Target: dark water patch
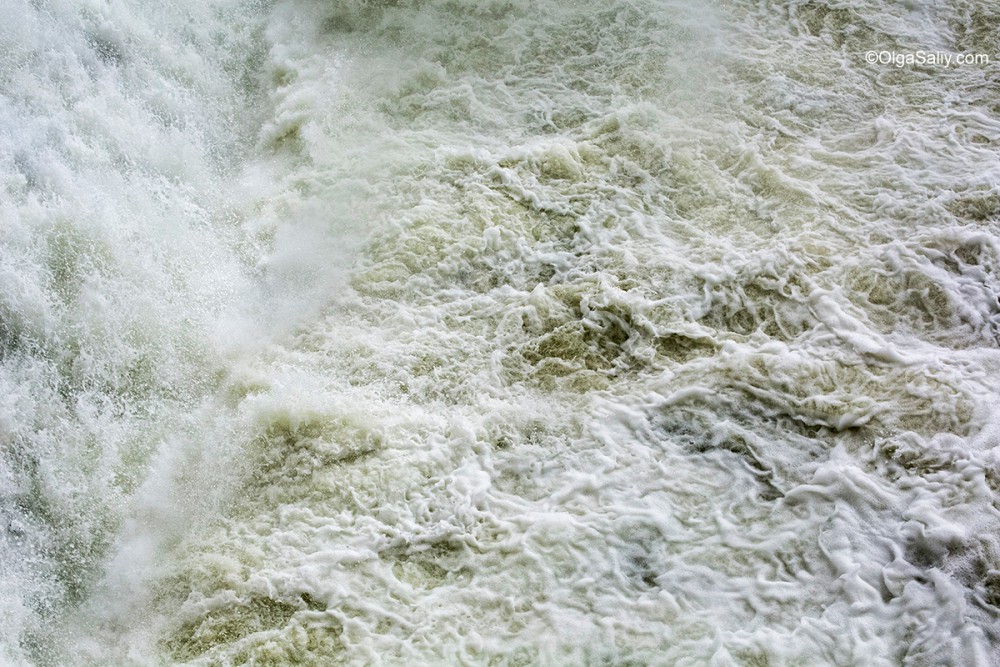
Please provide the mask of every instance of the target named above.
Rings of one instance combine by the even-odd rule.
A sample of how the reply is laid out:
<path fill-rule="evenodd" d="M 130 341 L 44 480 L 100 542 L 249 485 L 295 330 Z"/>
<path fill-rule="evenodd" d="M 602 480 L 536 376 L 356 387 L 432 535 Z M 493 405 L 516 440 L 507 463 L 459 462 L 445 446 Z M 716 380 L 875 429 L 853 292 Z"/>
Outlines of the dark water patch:
<path fill-rule="evenodd" d="M 1000 195 L 991 189 L 984 189 L 978 191 L 962 192 L 951 195 L 943 204 L 949 212 L 961 220 L 966 220 L 979 223 L 1000 220 Z"/>
<path fill-rule="evenodd" d="M 685 363 L 694 359 L 715 354 L 719 348 L 718 342 L 707 336 L 676 332 L 670 332 L 656 335 L 653 344 L 659 354 L 677 363 Z"/>
<path fill-rule="evenodd" d="M 768 653 L 762 651 L 748 650 L 738 650 L 732 652 L 733 657 L 741 667 L 771 667 L 772 663 Z"/>
<path fill-rule="evenodd" d="M 982 601 L 983 603 L 992 607 L 991 612 L 1000 618 L 1000 570 L 987 573 L 983 580 Z"/>
<path fill-rule="evenodd" d="M 308 497 L 324 497 L 331 501 L 353 497 L 349 489 L 342 489 L 337 493 L 330 487 L 337 482 L 331 475 L 337 468 L 363 466 L 383 448 L 382 435 L 348 417 L 317 414 L 298 416 L 290 414 L 277 414 L 266 418 L 260 433 L 248 443 L 245 453 L 246 459 L 241 470 L 242 483 L 234 490 L 229 512 L 236 516 L 252 515 L 260 510 L 262 505 L 266 507 L 296 502 Z"/>
<path fill-rule="evenodd" d="M 246 601 L 228 604 L 211 610 L 195 619 L 186 622 L 168 637 L 161 640 L 162 648 L 177 661 L 190 661 L 204 654 L 216 646 L 228 646 L 254 633 L 283 628 L 301 607 L 280 600 L 259 596 L 250 596 Z"/>
<path fill-rule="evenodd" d="M 875 462 L 881 474 L 893 481 L 909 476 L 927 478 L 943 472 L 955 472 L 957 463 L 963 459 L 956 454 L 962 449 L 956 437 L 945 434 L 939 434 L 934 438 L 923 438 L 912 432 L 906 432 L 890 437 L 878 438 L 875 450 Z M 989 475 L 987 471 L 985 482 L 989 483 Z"/>

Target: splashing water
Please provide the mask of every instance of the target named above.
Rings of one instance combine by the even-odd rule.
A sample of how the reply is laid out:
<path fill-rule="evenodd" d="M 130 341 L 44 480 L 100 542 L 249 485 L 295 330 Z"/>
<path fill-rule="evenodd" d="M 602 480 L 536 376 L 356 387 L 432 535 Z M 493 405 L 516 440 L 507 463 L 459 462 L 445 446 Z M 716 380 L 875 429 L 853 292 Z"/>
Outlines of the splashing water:
<path fill-rule="evenodd" d="M 1000 71 L 994 61 L 936 67 L 866 61 L 866 52 L 1000 54 L 1000 12 L 984 0 L 943 3 L 566 0 L 223 0 L 186 4 L 11 0 L 0 13 L 0 662 L 13 665 L 651 664 L 672 665 L 989 665 L 999 662 L 1000 568 L 1000 239 Z"/>

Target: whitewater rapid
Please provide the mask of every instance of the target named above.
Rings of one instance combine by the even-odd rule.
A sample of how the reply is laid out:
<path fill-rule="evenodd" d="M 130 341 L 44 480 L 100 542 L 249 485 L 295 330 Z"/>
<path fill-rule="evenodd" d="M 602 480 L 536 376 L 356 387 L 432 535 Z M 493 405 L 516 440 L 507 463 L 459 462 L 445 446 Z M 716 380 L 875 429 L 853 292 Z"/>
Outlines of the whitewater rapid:
<path fill-rule="evenodd" d="M 0 663 L 18 665 L 984 665 L 1000 664 L 1000 106 L 1000 13 L 984 0 L 938 3 L 644 0 L 214 0 L 204 3 L 9 0 L 0 11 Z M 915 52 L 986 56 L 916 65 Z"/>

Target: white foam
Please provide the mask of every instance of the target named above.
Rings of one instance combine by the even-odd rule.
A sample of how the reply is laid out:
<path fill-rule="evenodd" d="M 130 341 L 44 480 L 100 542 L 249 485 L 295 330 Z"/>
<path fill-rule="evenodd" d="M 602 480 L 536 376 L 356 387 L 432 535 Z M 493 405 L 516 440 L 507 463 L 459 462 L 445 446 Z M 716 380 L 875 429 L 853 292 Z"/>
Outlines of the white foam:
<path fill-rule="evenodd" d="M 2 114 L 20 133 L 0 136 L 6 192 L 0 285 L 5 486 L 4 607 L 0 643 L 10 663 L 79 658 L 83 663 L 302 664 L 338 659 L 348 663 L 672 664 L 988 664 L 997 658 L 996 396 L 998 371 L 997 129 L 989 91 L 996 64 L 929 72 L 865 64 L 865 50 L 985 48 L 984 5 L 698 5 L 675 2 L 285 2 L 270 7 L 228 4 L 158 9 L 148 16 L 116 6 L 20 8 L 5 25 Z"/>

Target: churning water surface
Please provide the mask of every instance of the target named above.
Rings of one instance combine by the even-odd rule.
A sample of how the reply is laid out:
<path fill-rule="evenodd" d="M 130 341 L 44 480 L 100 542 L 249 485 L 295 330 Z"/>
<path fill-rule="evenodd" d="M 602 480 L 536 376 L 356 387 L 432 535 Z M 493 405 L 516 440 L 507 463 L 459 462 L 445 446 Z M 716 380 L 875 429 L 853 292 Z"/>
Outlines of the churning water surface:
<path fill-rule="evenodd" d="M 0 665 L 997 665 L 1000 654 L 1000 9 L 991 0 L 277 0 L 5 0 L 0 18 Z"/>

